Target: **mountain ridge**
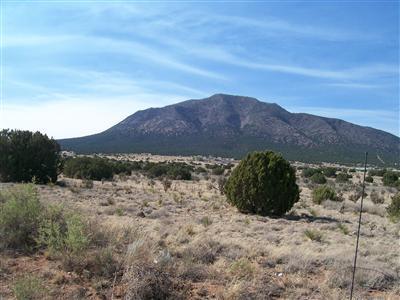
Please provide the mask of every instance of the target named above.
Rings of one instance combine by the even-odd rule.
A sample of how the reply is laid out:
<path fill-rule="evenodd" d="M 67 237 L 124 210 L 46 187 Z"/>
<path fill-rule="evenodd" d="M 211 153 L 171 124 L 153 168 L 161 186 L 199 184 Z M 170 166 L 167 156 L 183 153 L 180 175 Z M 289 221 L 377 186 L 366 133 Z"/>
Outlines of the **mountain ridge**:
<path fill-rule="evenodd" d="M 373 158 L 379 155 L 388 164 L 397 163 L 400 152 L 400 138 L 387 132 L 370 127 L 357 125 L 340 119 L 322 117 L 304 113 L 291 113 L 275 103 L 267 103 L 251 97 L 222 94 L 216 94 L 204 99 L 192 99 L 159 108 L 154 108 L 138 111 L 110 128 L 100 133 L 85 137 L 59 140 L 63 149 L 84 153 L 95 152 L 150 152 L 156 154 L 214 155 L 240 157 L 252 150 L 270 149 L 281 152 L 290 159 L 314 161 L 361 162 L 365 151 L 371 152 Z M 377 158 L 373 162 L 380 164 Z"/>

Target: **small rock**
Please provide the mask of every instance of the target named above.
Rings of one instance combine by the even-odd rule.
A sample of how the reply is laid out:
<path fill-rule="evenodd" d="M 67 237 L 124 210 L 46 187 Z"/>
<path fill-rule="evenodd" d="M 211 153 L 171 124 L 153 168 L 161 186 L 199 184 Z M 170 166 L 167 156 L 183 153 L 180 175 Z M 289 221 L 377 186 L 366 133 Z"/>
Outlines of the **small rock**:
<path fill-rule="evenodd" d="M 146 216 L 143 211 L 142 211 L 138 213 L 137 216 L 143 218 L 147 217 Z"/>

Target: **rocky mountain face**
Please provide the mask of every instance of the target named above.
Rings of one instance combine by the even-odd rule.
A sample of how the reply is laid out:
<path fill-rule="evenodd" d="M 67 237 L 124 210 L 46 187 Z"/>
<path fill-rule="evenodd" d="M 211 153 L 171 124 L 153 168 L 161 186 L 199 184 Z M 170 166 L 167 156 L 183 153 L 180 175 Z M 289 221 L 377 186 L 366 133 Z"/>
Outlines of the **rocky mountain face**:
<path fill-rule="evenodd" d="M 400 155 L 400 138 L 386 132 L 368 127 L 359 126 L 342 120 L 322 117 L 303 113 L 291 113 L 274 103 L 266 103 L 248 97 L 217 94 L 208 98 L 197 100 L 190 100 L 160 108 L 152 108 L 137 112 L 104 132 L 86 137 L 59 140 L 63 149 L 86 153 L 91 152 L 148 152 L 160 154 L 205 155 L 214 155 L 240 157 L 249 151 L 270 149 L 282 152 L 287 158 L 306 161 L 361 162 L 365 151 L 370 152 L 371 162 L 379 163 L 378 155 L 388 166 L 398 162 Z"/>

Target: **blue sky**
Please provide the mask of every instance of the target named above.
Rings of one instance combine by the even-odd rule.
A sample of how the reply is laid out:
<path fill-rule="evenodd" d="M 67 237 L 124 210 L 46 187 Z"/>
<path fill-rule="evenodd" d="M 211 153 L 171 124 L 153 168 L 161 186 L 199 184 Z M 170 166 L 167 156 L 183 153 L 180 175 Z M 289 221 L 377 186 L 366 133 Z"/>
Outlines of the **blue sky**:
<path fill-rule="evenodd" d="M 395 1 L 337 1 L 193 2 L 65 1 L 2 1 L 2 100 L 0 113 L 0 128 L 16 128 L 42 131 L 56 138 L 79 136 L 99 132 L 108 128 L 139 109 L 158 107 L 188 99 L 204 98 L 215 93 L 223 93 L 251 96 L 267 102 L 275 102 L 291 112 L 304 112 L 343 119 L 357 124 L 374 127 L 399 135 L 399 3 Z"/>

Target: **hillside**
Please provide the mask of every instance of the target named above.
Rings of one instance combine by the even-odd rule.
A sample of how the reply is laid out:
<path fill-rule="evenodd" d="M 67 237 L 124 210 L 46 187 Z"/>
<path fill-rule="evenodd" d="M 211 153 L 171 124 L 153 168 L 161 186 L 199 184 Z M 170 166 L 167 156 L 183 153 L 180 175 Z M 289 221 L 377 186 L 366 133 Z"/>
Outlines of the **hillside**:
<path fill-rule="evenodd" d="M 357 125 L 338 119 L 328 118 L 302 113 L 291 113 L 274 103 L 266 103 L 253 98 L 220 94 L 216 94 L 208 98 L 197 100 L 190 100 L 160 108 L 152 108 L 137 112 L 116 125 L 101 133 L 84 137 L 59 140 L 63 149 L 84 153 L 101 152 L 105 153 L 148 152 L 155 154 L 190 155 L 210 155 L 232 157 L 240 157 L 252 150 L 270 149 L 282 152 L 288 159 L 315 162 L 319 161 L 348 163 L 362 162 L 365 150 L 370 152 L 370 163 L 381 164 L 378 155 L 388 166 L 397 163 L 400 155 L 400 139 L 392 134 L 372 128 Z"/>

